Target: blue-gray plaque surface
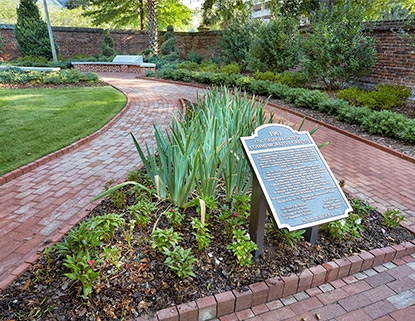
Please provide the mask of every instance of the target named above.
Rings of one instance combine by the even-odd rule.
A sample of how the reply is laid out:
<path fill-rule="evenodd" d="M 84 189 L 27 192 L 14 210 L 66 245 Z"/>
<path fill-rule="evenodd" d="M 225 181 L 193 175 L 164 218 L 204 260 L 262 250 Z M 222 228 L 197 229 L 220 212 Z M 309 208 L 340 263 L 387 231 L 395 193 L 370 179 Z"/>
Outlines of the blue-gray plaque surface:
<path fill-rule="evenodd" d="M 308 132 L 298 132 L 285 125 L 267 124 L 257 128 L 251 137 L 241 137 L 241 141 L 275 220 L 279 228 L 286 228 L 291 231 L 307 228 L 347 217 L 347 213 L 353 211 L 343 192 L 337 183 L 331 171 L 313 140 Z"/>

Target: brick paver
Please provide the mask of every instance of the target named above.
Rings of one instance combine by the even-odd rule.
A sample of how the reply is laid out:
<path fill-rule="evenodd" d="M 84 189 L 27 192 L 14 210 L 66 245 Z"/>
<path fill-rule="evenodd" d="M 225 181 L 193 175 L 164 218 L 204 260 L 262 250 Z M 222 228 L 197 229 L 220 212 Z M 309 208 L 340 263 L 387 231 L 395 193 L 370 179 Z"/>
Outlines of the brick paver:
<path fill-rule="evenodd" d="M 4 288 L 37 259 L 39 251 L 47 244 L 55 242 L 88 213 L 96 205 L 90 200 L 104 190 L 105 183 L 110 180 L 119 182 L 126 178 L 126 173 L 139 165 L 140 161 L 128 133 L 133 132 L 141 145 L 147 142 L 150 146 L 154 145 L 152 124 L 156 122 L 165 129 L 178 105 L 178 98 L 195 99 L 197 91 L 203 91 L 192 87 L 152 81 L 135 79 L 131 74 L 103 74 L 104 80 L 121 89 L 129 99 L 129 108 L 108 130 L 90 142 L 36 168 L 17 178 L 0 186 L 0 288 Z M 415 277 L 414 255 L 402 254 L 402 258 L 397 258 L 391 263 L 383 264 L 355 274 L 337 281 L 330 281 L 332 286 L 311 285 L 318 286 L 290 296 L 294 301 L 288 305 L 286 301 L 280 299 L 253 307 L 242 308 L 235 314 L 223 316 L 220 320 L 239 320 L 247 318 L 254 320 L 299 320 L 303 318 L 309 320 L 368 320 L 378 318 L 385 320 L 411 320 L 415 306 L 415 292 L 413 288 Z M 359 197 L 367 200 L 380 209 L 399 208 L 408 218 L 407 226 L 415 228 L 415 191 L 412 183 L 415 179 L 415 163 L 398 157 L 327 127 L 322 126 L 313 137 L 318 145 L 330 140 L 329 145 L 321 150 L 337 179 L 345 179 L 346 190 Z M 300 123 L 302 118 L 269 105 L 269 109 L 293 123 Z M 303 129 L 310 130 L 316 124 L 308 120 Z"/>
<path fill-rule="evenodd" d="M 37 257 L 37 253 L 53 240 L 58 240 L 71 227 L 88 214 L 95 204 L 90 203 L 93 198 L 103 192 L 105 183 L 111 180 L 118 182 L 125 180 L 127 172 L 133 170 L 141 163 L 129 133 L 133 133 L 143 148 L 145 143 L 153 146 L 153 123 L 158 123 L 162 129 L 167 128 L 173 114 L 179 106 L 179 98 L 195 99 L 197 92 L 203 93 L 201 89 L 145 80 L 135 79 L 134 75 L 105 73 L 103 77 L 105 81 L 117 87 L 127 95 L 129 108 L 107 131 L 88 143 L 27 173 L 0 186 L 0 288 L 4 288 L 21 270 L 20 266 L 26 262 L 32 263 Z"/>

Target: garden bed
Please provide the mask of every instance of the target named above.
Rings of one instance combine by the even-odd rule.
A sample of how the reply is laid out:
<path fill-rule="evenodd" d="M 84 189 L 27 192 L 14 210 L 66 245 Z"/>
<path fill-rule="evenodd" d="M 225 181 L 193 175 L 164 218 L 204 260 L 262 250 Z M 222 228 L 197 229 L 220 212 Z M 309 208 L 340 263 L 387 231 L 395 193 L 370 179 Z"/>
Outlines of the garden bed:
<path fill-rule="evenodd" d="M 178 244 L 186 248 L 193 248 L 193 253 L 197 260 L 194 265 L 193 271 L 195 275 L 180 279 L 164 264 L 165 256 L 152 247 L 149 243 L 151 232 L 155 224 L 162 229 L 169 227 L 166 216 L 161 214 L 173 208 L 168 201 L 158 202 L 148 225 L 140 232 L 136 227 L 132 234 L 130 247 L 121 227 L 115 229 L 114 240 L 105 247 L 116 246 L 119 251 L 119 255 L 116 260 L 119 269 L 108 259 L 99 264 L 100 275 L 88 300 L 80 298 L 81 290 L 80 282 L 71 281 L 63 274 L 69 271 L 63 264 L 64 257 L 55 251 L 43 256 L 0 295 L 0 318 L 20 320 L 32 319 L 51 320 L 110 320 L 115 318 L 125 320 L 144 314 L 153 314 L 158 310 L 230 290 L 239 289 L 243 290 L 248 285 L 275 277 L 300 272 L 305 269 L 340 258 L 399 243 L 413 239 L 413 235 L 402 227 L 386 228 L 381 214 L 359 202 L 358 206 L 364 218 L 363 229 L 360 239 L 350 238 L 342 240 L 332 238 L 322 230 L 315 245 L 302 240 L 292 246 L 282 238 L 276 239 L 269 228 L 265 235 L 264 255 L 253 259 L 253 264 L 247 268 L 240 268 L 231 251 L 226 248 L 230 241 L 222 225 L 217 218 L 220 211 L 228 206 L 222 197 L 218 197 L 219 207 L 211 214 L 209 225 L 212 242 L 209 247 L 199 252 L 195 246 L 196 242 L 190 222 L 192 217 L 199 217 L 195 206 L 184 210 L 185 217 L 182 224 L 177 230 L 184 239 Z M 110 213 L 122 214 L 127 223 L 134 217 L 127 207 L 132 205 L 136 199 L 132 191 L 124 189 L 125 199 L 121 208 L 117 208 L 112 200 L 104 200 L 93 210 L 87 218 Z M 124 229 L 128 230 L 128 223 Z"/>

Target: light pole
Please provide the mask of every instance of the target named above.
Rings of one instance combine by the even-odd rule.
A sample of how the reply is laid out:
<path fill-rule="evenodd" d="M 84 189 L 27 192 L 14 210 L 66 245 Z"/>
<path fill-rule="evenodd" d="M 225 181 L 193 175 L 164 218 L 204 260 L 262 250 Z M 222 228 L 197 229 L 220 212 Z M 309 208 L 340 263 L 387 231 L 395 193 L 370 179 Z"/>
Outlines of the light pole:
<path fill-rule="evenodd" d="M 44 5 L 45 15 L 46 17 L 48 30 L 51 47 L 53 59 L 55 62 L 57 61 L 57 57 L 56 50 L 54 42 L 52 30 L 49 17 L 46 0 L 43 0 Z"/>

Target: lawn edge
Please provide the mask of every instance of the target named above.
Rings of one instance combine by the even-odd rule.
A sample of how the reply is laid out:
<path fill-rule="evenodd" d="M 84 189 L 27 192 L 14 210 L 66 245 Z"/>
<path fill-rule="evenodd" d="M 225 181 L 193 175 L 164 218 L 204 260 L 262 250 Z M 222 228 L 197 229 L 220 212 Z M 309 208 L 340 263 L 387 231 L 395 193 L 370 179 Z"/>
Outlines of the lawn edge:
<path fill-rule="evenodd" d="M 66 154 L 67 154 L 91 141 L 105 132 L 128 110 L 131 104 L 129 97 L 121 90 L 115 86 L 108 84 L 110 86 L 116 89 L 120 92 L 126 97 L 127 101 L 125 106 L 108 122 L 102 127 L 96 131 L 89 135 L 69 145 L 49 154 L 42 157 L 28 164 L 22 166 L 12 171 L 0 176 L 0 186 L 5 184 L 33 170 L 38 167 L 47 163 Z"/>

